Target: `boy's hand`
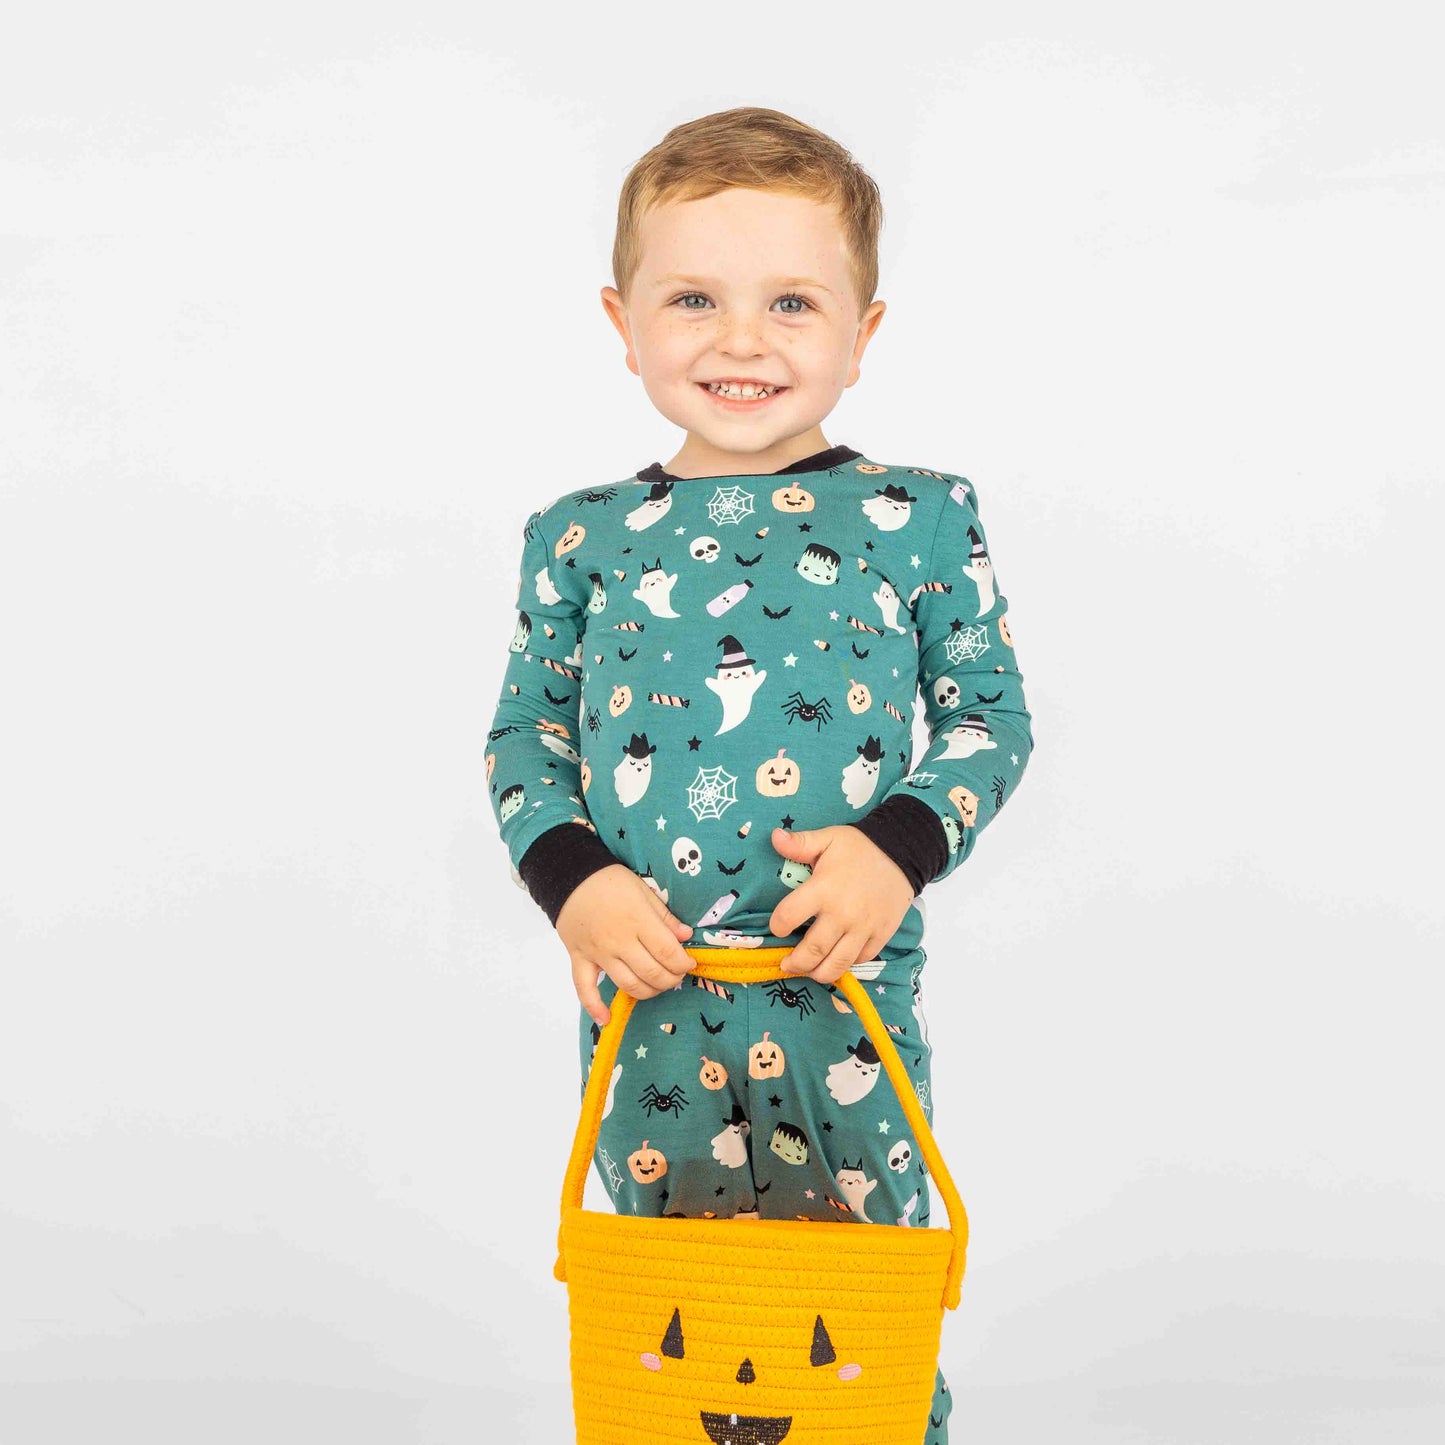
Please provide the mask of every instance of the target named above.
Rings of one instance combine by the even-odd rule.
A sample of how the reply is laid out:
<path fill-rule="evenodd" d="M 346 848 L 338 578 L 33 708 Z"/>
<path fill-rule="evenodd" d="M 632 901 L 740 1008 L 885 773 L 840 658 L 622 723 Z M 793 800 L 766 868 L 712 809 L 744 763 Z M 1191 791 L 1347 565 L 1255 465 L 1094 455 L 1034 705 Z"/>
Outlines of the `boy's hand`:
<path fill-rule="evenodd" d="M 676 918 L 641 877 L 621 863 L 603 867 L 591 874 L 571 892 L 556 919 L 556 929 L 571 957 L 574 984 L 580 1001 L 599 1027 L 605 1027 L 611 1016 L 598 991 L 598 975 L 603 970 L 634 999 L 646 999 L 674 987 L 696 964 L 680 945 L 691 933 L 693 927 Z"/>
<path fill-rule="evenodd" d="M 847 824 L 794 832 L 775 827 L 772 834 L 773 847 L 786 858 L 811 865 L 812 875 L 778 904 L 770 916 L 769 927 L 775 937 L 785 937 L 813 917 L 814 921 L 781 966 L 786 972 L 811 975 L 819 983 L 833 983 L 857 961 L 872 959 L 895 933 L 915 894 L 904 872 L 862 831 Z"/>

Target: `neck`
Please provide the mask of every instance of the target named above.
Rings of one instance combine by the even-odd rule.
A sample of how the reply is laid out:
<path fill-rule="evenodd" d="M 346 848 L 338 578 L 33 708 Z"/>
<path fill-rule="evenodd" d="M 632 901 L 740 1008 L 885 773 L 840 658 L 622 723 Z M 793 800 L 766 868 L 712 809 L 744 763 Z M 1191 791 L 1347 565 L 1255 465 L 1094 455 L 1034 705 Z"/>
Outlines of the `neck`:
<path fill-rule="evenodd" d="M 757 451 L 745 452 L 728 451 L 691 432 L 677 454 L 664 467 L 667 472 L 682 479 L 719 475 L 760 475 L 772 473 L 830 446 L 819 425 L 802 434 L 781 440 Z"/>

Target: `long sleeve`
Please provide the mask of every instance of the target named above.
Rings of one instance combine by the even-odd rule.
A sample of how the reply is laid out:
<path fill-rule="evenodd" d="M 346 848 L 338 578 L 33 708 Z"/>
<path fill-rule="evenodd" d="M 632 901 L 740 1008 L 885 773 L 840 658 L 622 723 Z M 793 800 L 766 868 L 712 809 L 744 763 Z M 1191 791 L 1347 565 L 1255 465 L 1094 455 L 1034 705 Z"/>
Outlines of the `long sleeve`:
<path fill-rule="evenodd" d="M 599 838 L 586 808 L 579 748 L 581 737 L 582 644 L 586 614 L 584 601 L 576 595 L 578 585 L 547 538 L 546 508 L 531 514 L 525 523 L 516 621 L 501 693 L 488 737 L 487 771 L 491 803 L 512 865 L 553 925 L 568 894 L 590 873 L 617 861 Z"/>
<path fill-rule="evenodd" d="M 916 888 L 948 876 L 971 853 L 978 833 L 998 814 L 1020 780 L 1033 748 L 1032 725 L 1006 617 L 1008 602 L 999 587 L 972 484 L 963 478 L 946 477 L 953 485 L 944 500 L 921 581 L 909 599 L 919 633 L 917 684 L 923 695 L 930 742 L 923 754 L 858 826 L 903 867 Z"/>

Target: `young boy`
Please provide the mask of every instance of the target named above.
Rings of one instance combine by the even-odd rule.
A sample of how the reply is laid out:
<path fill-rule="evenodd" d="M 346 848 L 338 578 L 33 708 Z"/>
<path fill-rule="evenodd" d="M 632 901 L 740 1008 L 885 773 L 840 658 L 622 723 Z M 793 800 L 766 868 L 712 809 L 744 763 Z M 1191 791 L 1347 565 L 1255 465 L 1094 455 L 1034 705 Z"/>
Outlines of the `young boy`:
<path fill-rule="evenodd" d="M 1018 784 L 1032 749 L 1031 720 L 973 486 L 963 476 L 883 463 L 826 439 L 820 425 L 852 383 L 886 306 L 875 298 L 881 205 L 875 182 L 830 138 L 777 111 L 743 107 L 676 126 L 625 180 L 606 307 L 652 404 L 687 435 L 676 455 L 615 483 L 590 479 L 527 518 L 516 627 L 486 761 L 492 800 L 514 869 L 566 945 L 579 998 L 582 1083 L 618 987 L 639 999 L 613 1076 L 595 1162 L 615 1209 L 654 1216 L 853 1219 L 917 1226 L 929 1222 L 927 1178 L 875 1049 L 833 982 L 848 968 L 866 982 L 931 1117 L 921 890 L 957 869 Z M 720 987 L 693 977 L 689 949 L 791 946 L 792 982 Z M 940 1371 L 925 1442 L 946 1442 L 950 1395 Z M 931 744 L 911 768 L 911 715 L 921 688 Z"/>

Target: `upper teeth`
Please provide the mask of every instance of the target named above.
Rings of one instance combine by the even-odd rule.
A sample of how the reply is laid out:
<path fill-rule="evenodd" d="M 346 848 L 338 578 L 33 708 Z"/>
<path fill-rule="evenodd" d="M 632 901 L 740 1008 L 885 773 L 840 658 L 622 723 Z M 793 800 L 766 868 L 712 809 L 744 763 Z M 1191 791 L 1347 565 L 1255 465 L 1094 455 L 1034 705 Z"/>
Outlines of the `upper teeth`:
<path fill-rule="evenodd" d="M 746 398 L 771 395 L 778 388 L 763 386 L 755 386 L 751 383 L 718 382 L 708 384 L 709 390 L 716 394 Z"/>

